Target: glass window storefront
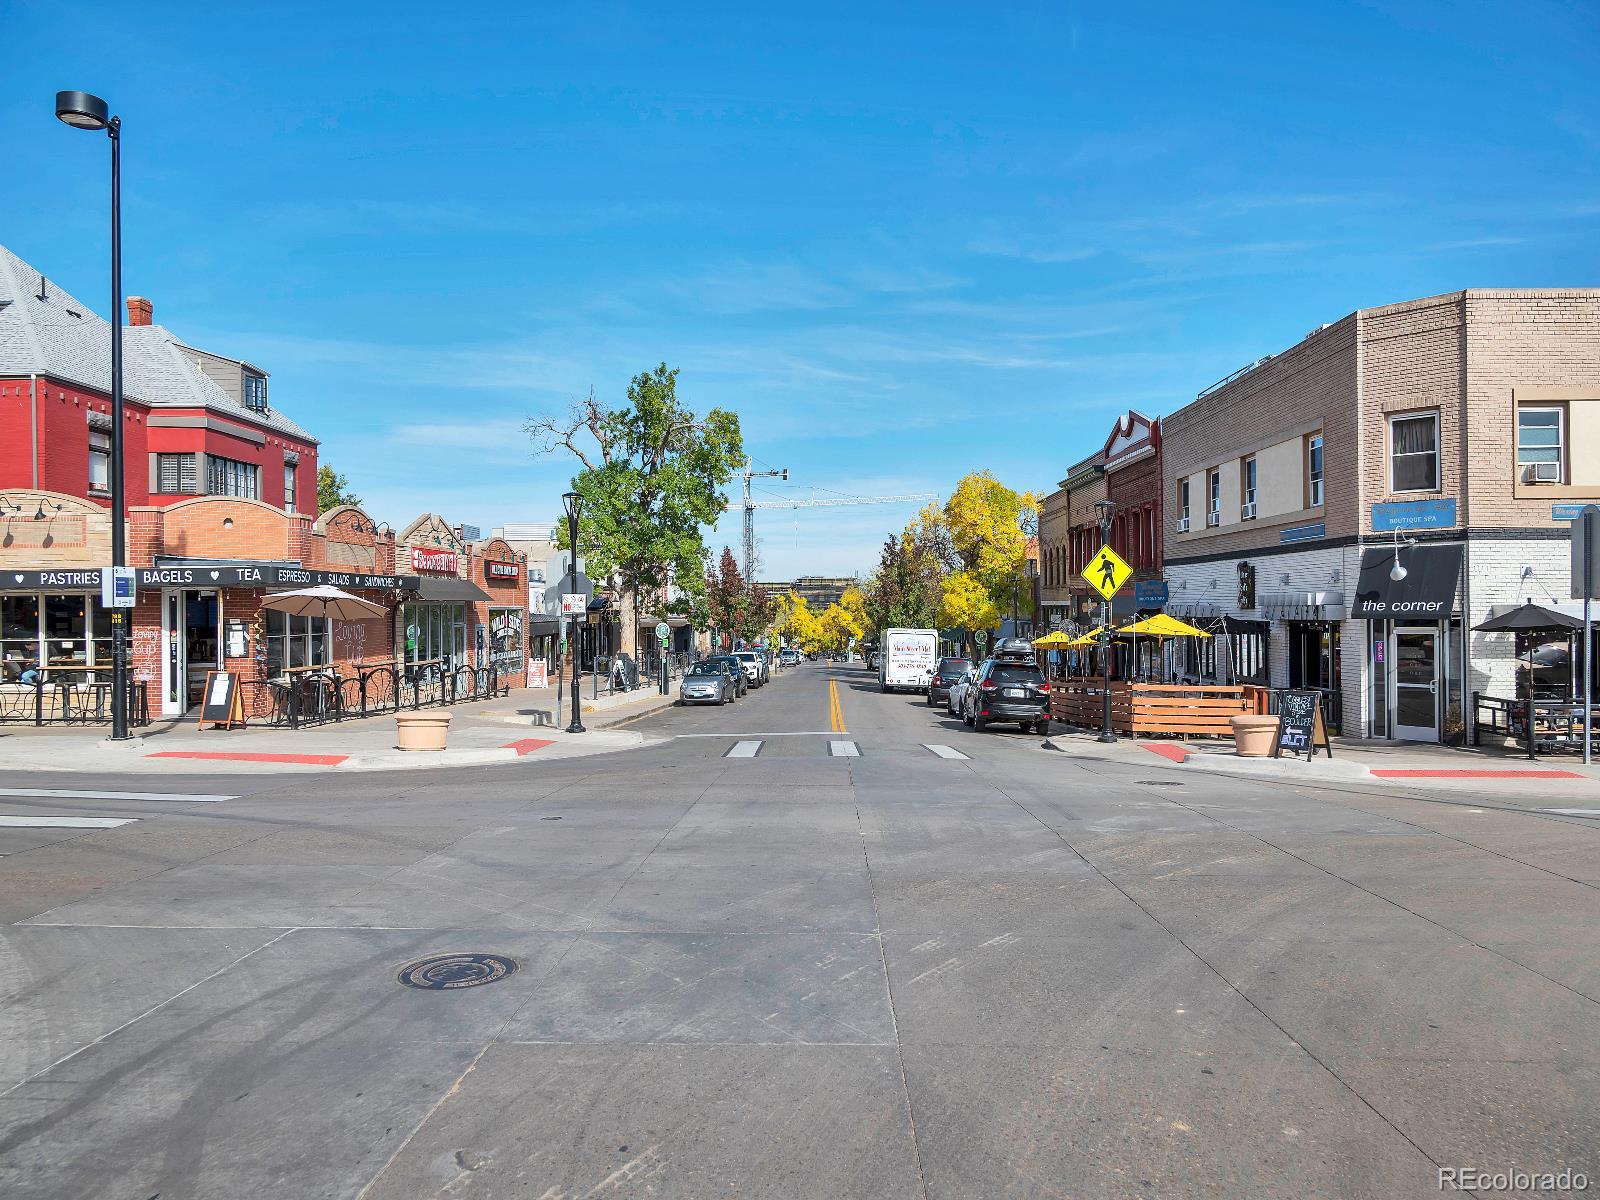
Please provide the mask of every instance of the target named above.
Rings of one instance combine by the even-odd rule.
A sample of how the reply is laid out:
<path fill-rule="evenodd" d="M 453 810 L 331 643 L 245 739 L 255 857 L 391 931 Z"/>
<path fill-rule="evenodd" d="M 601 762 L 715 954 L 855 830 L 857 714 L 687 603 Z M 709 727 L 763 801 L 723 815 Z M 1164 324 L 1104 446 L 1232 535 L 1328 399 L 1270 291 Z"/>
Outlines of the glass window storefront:
<path fill-rule="evenodd" d="M 95 597 L 85 594 L 11 594 L 0 596 L 0 682 L 17 682 L 25 670 L 41 666 L 57 669 L 46 673 L 46 678 L 64 678 L 64 671 L 75 669 L 109 668 L 112 662 L 110 611 L 101 609 Z"/>
<path fill-rule="evenodd" d="M 491 660 L 497 667 L 506 670 L 518 668 L 523 653 L 524 613 L 520 608 L 490 608 L 489 613 L 489 645 Z"/>
<path fill-rule="evenodd" d="M 404 605 L 402 611 L 404 662 L 409 665 L 439 662 L 448 670 L 455 670 L 467 663 L 466 605 L 458 603 L 410 602 Z"/>
<path fill-rule="evenodd" d="M 267 613 L 267 673 L 269 678 L 281 675 L 286 669 L 331 664 L 329 622 L 323 618 L 296 616 L 269 609 Z"/>

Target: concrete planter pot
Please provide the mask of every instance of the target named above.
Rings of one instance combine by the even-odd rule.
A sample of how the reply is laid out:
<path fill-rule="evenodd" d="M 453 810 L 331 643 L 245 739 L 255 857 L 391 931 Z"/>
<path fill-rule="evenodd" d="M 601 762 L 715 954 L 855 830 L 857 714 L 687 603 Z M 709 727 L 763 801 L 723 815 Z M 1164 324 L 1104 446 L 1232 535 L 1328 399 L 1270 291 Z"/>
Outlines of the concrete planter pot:
<path fill-rule="evenodd" d="M 1270 755 L 1278 724 L 1278 718 L 1274 716 L 1258 715 L 1241 715 L 1230 718 L 1236 745 L 1236 755 L 1243 757 L 1265 757 Z"/>
<path fill-rule="evenodd" d="M 445 750 L 451 713 L 436 711 L 397 712 L 396 718 L 398 733 L 397 748 L 402 751 L 438 751 Z"/>

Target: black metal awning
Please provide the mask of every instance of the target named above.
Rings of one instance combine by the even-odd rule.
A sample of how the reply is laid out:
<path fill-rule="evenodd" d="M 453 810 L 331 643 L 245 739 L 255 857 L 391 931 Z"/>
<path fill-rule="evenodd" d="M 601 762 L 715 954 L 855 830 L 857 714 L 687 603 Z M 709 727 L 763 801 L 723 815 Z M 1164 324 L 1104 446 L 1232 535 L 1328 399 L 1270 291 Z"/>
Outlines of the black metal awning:
<path fill-rule="evenodd" d="M 1270 635 L 1270 624 L 1266 621 L 1242 618 L 1226 615 L 1223 619 L 1225 629 L 1229 635 Z"/>
<path fill-rule="evenodd" d="M 1465 548 L 1458 544 L 1402 546 L 1397 553 L 1405 576 L 1398 580 L 1392 578 L 1397 552 L 1393 547 L 1370 547 L 1364 550 L 1351 615 L 1355 619 L 1436 621 L 1451 616 Z"/>
<path fill-rule="evenodd" d="M 558 619 L 539 617 L 529 619 L 527 627 L 527 636 L 556 636 L 559 632 L 559 624 Z"/>
<path fill-rule="evenodd" d="M 489 594 L 470 580 L 454 576 L 420 576 L 416 581 L 415 596 L 421 601 L 454 602 L 466 601 L 485 602 L 492 600 Z"/>

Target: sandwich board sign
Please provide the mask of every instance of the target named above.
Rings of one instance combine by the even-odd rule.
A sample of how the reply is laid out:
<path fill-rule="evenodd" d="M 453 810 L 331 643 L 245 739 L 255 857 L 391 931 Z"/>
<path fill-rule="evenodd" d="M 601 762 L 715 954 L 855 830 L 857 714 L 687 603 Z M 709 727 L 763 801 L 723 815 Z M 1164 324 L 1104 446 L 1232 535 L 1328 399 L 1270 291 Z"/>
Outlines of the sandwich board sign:
<path fill-rule="evenodd" d="M 242 727 L 246 725 L 238 676 L 235 672 L 223 670 L 207 672 L 197 727 L 203 729 L 208 725 L 230 729 L 236 725 Z"/>
<path fill-rule="evenodd" d="M 1080 575 L 1105 601 L 1110 601 L 1132 574 L 1133 568 L 1108 545 L 1103 545 Z"/>
<path fill-rule="evenodd" d="M 1296 756 L 1303 751 L 1311 761 L 1319 747 L 1332 759 L 1331 746 L 1322 709 L 1322 695 L 1314 690 L 1282 689 L 1277 692 L 1278 706 L 1278 727 L 1275 734 L 1272 757 L 1278 758 L 1286 751 Z"/>

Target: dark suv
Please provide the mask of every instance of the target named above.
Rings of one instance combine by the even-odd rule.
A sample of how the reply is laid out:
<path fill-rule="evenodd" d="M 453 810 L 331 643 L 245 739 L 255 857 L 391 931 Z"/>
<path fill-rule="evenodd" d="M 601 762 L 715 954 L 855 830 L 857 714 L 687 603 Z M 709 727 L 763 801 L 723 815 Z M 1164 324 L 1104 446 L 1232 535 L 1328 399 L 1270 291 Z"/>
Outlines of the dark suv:
<path fill-rule="evenodd" d="M 967 671 L 971 669 L 971 665 L 965 658 L 947 657 L 939 660 L 934 673 L 930 680 L 927 695 L 927 703 L 930 707 L 947 701 L 950 687 Z"/>
<path fill-rule="evenodd" d="M 1018 722 L 1025 731 L 1031 727 L 1041 734 L 1048 734 L 1050 691 L 1041 671 L 1031 657 L 996 657 L 981 663 L 974 682 L 967 690 L 963 706 L 963 721 L 981 731 L 992 721 Z"/>

